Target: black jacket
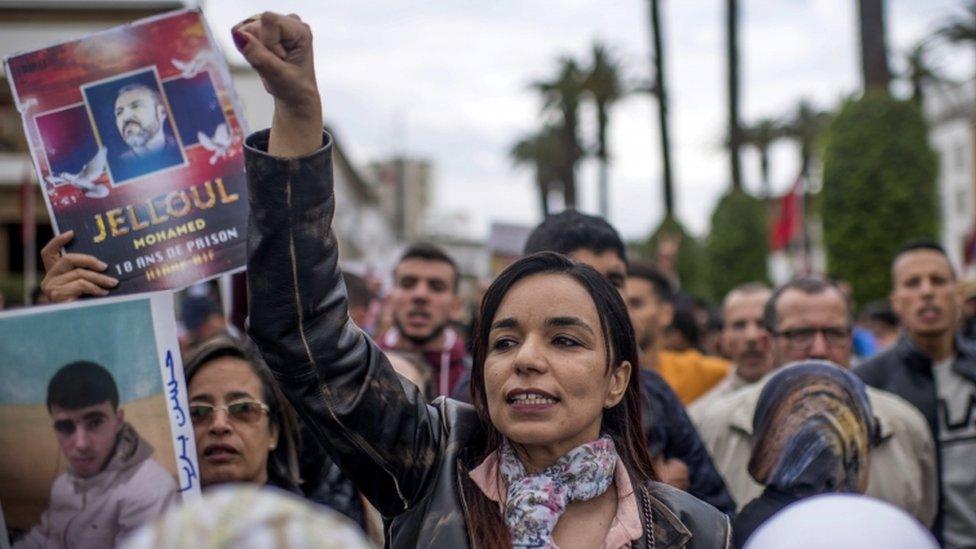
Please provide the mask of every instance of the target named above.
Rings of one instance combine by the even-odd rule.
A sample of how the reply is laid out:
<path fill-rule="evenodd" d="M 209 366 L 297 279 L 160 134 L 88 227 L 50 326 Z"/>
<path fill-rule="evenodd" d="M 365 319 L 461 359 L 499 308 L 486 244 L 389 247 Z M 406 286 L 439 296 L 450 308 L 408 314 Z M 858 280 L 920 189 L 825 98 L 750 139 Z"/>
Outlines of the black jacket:
<path fill-rule="evenodd" d="M 930 357 L 916 347 L 904 334 L 895 346 L 855 368 L 855 372 L 867 385 L 896 394 L 915 406 L 922 412 L 929 424 L 934 440 L 938 442 L 939 436 L 937 415 L 938 411 L 937 396 Z M 972 341 L 957 337 L 956 342 L 957 355 L 952 367 L 958 374 L 976 383 L 976 347 Z"/>
<path fill-rule="evenodd" d="M 483 427 L 472 406 L 441 397 L 429 405 L 414 387 L 404 387 L 379 348 L 348 318 L 346 295 L 339 270 L 336 240 L 331 228 L 335 205 L 332 184 L 331 139 L 326 133 L 323 148 L 302 159 L 276 159 L 266 154 L 269 133 L 265 131 L 249 136 L 245 151 L 250 209 L 248 233 L 249 333 L 306 426 L 385 519 L 388 547 L 461 547 L 470 546 L 459 488 L 459 453 L 484 443 Z M 712 507 L 684 493 L 658 483 L 635 487 L 645 532 L 649 532 L 645 516 L 651 514 L 657 547 L 725 548 L 731 535 L 727 518 Z"/>
<path fill-rule="evenodd" d="M 940 436 L 938 424 L 938 399 L 935 384 L 931 358 L 915 346 L 904 334 L 895 346 L 855 368 L 855 372 L 867 385 L 896 394 L 918 408 L 925 417 L 929 425 L 935 444 L 940 492 L 942 484 Z M 955 343 L 957 354 L 952 366 L 958 374 L 976 383 L 976 345 L 971 341 L 958 336 Z M 940 496 L 939 510 L 931 530 L 941 542 L 942 536 L 942 505 Z"/>

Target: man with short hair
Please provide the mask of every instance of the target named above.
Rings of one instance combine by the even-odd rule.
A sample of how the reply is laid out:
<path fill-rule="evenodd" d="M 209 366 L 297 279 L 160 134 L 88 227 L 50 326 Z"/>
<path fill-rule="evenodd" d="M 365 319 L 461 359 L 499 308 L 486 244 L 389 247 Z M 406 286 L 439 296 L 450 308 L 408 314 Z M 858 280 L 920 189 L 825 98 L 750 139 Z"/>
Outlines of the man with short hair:
<path fill-rule="evenodd" d="M 892 263 L 892 288 L 890 299 L 893 309 L 901 319 L 904 330 L 901 338 L 894 347 L 858 367 L 855 372 L 869 385 L 901 396 L 917 408 L 925 417 L 939 453 L 940 523 L 934 531 L 949 548 L 976 547 L 976 345 L 956 335 L 960 319 L 961 297 L 955 272 L 943 248 L 935 242 L 920 241 L 908 244 L 897 253 Z"/>
<path fill-rule="evenodd" d="M 713 404 L 722 398 L 742 388 L 757 382 L 772 368 L 769 333 L 763 327 L 763 312 L 765 304 L 773 292 L 766 284 L 751 282 L 734 287 L 725 297 L 722 310 L 723 324 L 721 335 L 721 345 L 734 364 L 734 369 L 719 383 L 708 392 L 689 406 L 689 415 L 697 422 L 705 411 Z"/>
<path fill-rule="evenodd" d="M 117 147 L 112 140 L 108 141 L 108 167 L 114 182 L 125 181 L 185 163 L 185 158 L 175 135 L 175 128 L 167 123 L 168 111 L 163 99 L 156 89 L 141 83 L 133 83 L 121 87 L 118 91 L 113 111 L 115 125 L 119 135 L 126 147 Z"/>
<path fill-rule="evenodd" d="M 616 229 L 601 217 L 584 214 L 574 210 L 567 210 L 557 214 L 551 215 L 532 230 L 524 246 L 523 256 L 544 251 L 553 251 L 567 256 L 581 263 L 587 264 L 605 276 L 618 291 L 625 297 L 625 286 L 628 269 L 626 248 Z"/>
<path fill-rule="evenodd" d="M 876 445 L 870 453 L 867 494 L 901 507 L 926 525 L 931 525 L 936 513 L 936 472 L 934 446 L 923 417 L 910 405 L 895 395 L 868 387 L 868 397 L 877 420 Z M 852 309 L 844 293 L 832 283 L 822 279 L 809 277 L 797 279 L 779 287 L 771 296 L 764 307 L 764 324 L 771 337 L 773 371 L 795 361 L 810 359 L 826 360 L 844 368 L 849 368 L 852 354 Z M 738 504 L 742 506 L 761 494 L 763 487 L 747 473 L 752 441 L 753 418 L 760 393 L 771 375 L 767 374 L 761 381 L 721 399 L 702 414 L 697 424 L 702 437 Z"/>
<path fill-rule="evenodd" d="M 685 490 L 727 514 L 732 513 L 734 505 L 727 490 L 676 394 L 658 373 L 641 368 L 640 375 L 642 393 L 644 397 L 642 422 L 650 451 L 657 470 L 663 481 Z M 563 254 L 600 272 L 619 290 L 626 301 L 625 284 L 628 280 L 628 265 L 625 246 L 617 231 L 602 218 L 569 210 L 547 217 L 530 235 L 524 249 L 525 255 L 543 251 L 552 251 Z"/>
<path fill-rule="evenodd" d="M 101 548 L 118 546 L 123 538 L 140 526 L 157 518 L 169 504 L 176 500 L 177 488 L 174 477 L 152 458 L 153 449 L 124 418 L 115 381 L 105 368 L 93 362 L 77 361 L 65 365 L 53 376 L 48 385 L 47 404 L 60 449 L 68 463 L 68 470 L 54 481 L 47 510 L 43 513 L 40 523 L 15 544 L 15 548 L 44 547 Z"/>
<path fill-rule="evenodd" d="M 119 89 L 115 104 L 115 112 L 116 125 L 120 135 L 135 156 L 140 157 L 160 152 L 166 148 L 175 146 L 173 139 L 165 134 L 165 121 L 167 117 L 167 109 L 156 91 L 143 84 L 130 84 Z"/>
<path fill-rule="evenodd" d="M 394 286 L 389 296 L 393 326 L 376 341 L 382 349 L 418 353 L 422 355 L 432 369 L 436 394 L 429 396 L 450 395 L 469 366 L 469 360 L 461 335 L 449 326 L 453 317 L 459 313 L 462 303 L 459 293 L 460 274 L 455 261 L 442 250 L 432 244 L 420 243 L 411 246 L 404 252 L 394 270 Z"/>
<path fill-rule="evenodd" d="M 685 405 L 689 404 L 709 390 L 727 375 L 729 367 L 725 360 L 704 355 L 695 349 L 688 349 L 681 352 L 663 350 L 663 335 L 666 328 L 671 325 L 674 317 L 673 292 L 669 279 L 651 264 L 646 262 L 634 262 L 629 265 L 626 280 L 626 301 L 641 353 L 642 367 L 657 371 L 675 391 Z"/>

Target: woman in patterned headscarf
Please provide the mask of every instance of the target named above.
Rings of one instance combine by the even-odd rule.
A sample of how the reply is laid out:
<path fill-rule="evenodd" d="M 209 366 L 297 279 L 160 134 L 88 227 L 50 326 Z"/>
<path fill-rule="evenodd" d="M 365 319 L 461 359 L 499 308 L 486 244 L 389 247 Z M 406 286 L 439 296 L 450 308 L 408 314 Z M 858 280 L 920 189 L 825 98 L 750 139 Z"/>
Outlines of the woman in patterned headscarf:
<path fill-rule="evenodd" d="M 766 487 L 762 495 L 745 506 L 737 517 L 734 530 L 736 545 L 741 547 L 750 534 L 771 516 L 791 503 L 810 496 L 825 493 L 864 493 L 868 480 L 868 454 L 875 438 L 876 425 L 863 383 L 850 372 L 826 361 L 805 361 L 785 367 L 769 380 L 761 393 L 753 420 L 753 446 L 748 470 L 755 480 Z"/>

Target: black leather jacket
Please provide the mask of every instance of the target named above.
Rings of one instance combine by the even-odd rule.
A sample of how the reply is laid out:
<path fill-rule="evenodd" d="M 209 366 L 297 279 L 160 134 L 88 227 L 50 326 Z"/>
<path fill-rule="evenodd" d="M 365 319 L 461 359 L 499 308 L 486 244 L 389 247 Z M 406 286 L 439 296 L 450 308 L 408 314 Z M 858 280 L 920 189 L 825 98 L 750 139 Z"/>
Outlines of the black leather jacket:
<path fill-rule="evenodd" d="M 263 131 L 248 137 L 245 150 L 250 210 L 248 233 L 249 333 L 306 426 L 386 520 L 386 544 L 391 547 L 470 547 L 459 488 L 459 453 L 483 443 L 483 426 L 471 406 L 441 397 L 429 405 L 413 386 L 405 388 L 378 347 L 348 318 L 346 294 L 338 265 L 338 251 L 331 225 L 335 206 L 332 181 L 331 138 L 325 133 L 321 150 L 301 159 L 277 159 L 266 154 L 269 132 Z M 714 508 L 682 492 L 655 482 L 636 490 L 646 533 L 653 533 L 657 547 L 701 549 L 727 547 L 731 535 L 727 518 Z M 649 531 L 646 516 L 653 516 L 653 530 Z M 643 546 L 649 535 L 634 545 Z"/>

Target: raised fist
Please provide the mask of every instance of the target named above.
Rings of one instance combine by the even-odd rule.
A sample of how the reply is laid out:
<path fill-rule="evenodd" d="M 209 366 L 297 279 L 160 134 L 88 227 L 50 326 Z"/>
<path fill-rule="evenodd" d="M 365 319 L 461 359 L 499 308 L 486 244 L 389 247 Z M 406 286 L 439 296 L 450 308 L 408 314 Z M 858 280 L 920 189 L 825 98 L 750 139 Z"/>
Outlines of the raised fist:
<path fill-rule="evenodd" d="M 296 15 L 283 15 L 266 12 L 241 22 L 232 29 L 233 39 L 240 52 L 260 76 L 267 91 L 275 98 L 275 110 L 267 153 L 281 157 L 299 157 L 312 153 L 323 145 L 322 109 L 314 70 L 311 28 Z"/>
<path fill-rule="evenodd" d="M 281 15 L 269 11 L 245 20 L 234 27 L 232 33 L 235 44 L 246 60 L 261 77 L 266 89 L 275 99 L 277 107 L 307 115 L 319 108 L 319 99 L 313 63 L 312 34 L 310 27 L 295 14 Z"/>

